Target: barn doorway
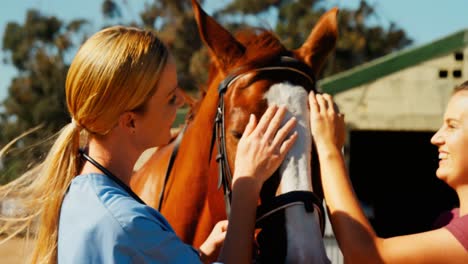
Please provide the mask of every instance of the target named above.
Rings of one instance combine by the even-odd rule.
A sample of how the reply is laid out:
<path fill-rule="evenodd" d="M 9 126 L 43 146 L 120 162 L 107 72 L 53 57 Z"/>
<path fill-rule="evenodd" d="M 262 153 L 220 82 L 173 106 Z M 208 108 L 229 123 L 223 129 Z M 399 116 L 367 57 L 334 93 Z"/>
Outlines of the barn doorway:
<path fill-rule="evenodd" d="M 351 131 L 350 135 L 349 148 L 349 173 L 358 197 L 365 207 L 370 221 L 379 236 L 387 237 L 425 231 L 430 229 L 434 221 L 441 212 L 448 210 L 458 205 L 458 198 L 453 190 L 435 176 L 435 172 L 438 166 L 438 155 L 437 148 L 430 143 L 430 139 L 435 132 L 407 132 L 379 131 Z"/>

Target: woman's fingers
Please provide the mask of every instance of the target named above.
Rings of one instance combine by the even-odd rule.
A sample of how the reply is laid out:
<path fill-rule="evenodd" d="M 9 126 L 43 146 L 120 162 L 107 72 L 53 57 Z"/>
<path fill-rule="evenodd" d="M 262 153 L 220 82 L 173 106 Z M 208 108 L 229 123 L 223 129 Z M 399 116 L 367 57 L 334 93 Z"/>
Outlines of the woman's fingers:
<path fill-rule="evenodd" d="M 254 114 L 250 114 L 249 119 L 249 121 L 244 131 L 243 135 L 247 136 L 251 134 L 254 130 L 256 126 L 256 118 Z"/>
<path fill-rule="evenodd" d="M 276 134 L 281 125 L 281 123 L 284 118 L 286 114 L 287 110 L 284 106 L 280 107 L 279 107 L 270 121 L 270 122 L 264 134 L 264 138 L 269 142 L 272 142 L 275 137 Z"/>
<path fill-rule="evenodd" d="M 222 232 L 226 232 L 227 230 L 228 224 L 228 220 L 222 220 L 218 222 L 217 222 L 215 226 Z"/>
<path fill-rule="evenodd" d="M 270 142 L 272 142 L 272 147 L 280 150 L 282 145 L 285 141 L 287 137 L 296 125 L 296 119 L 297 118 L 293 117 L 287 121 L 277 132 L 274 136 L 274 139 Z M 296 132 L 295 132 L 290 136 L 295 136 L 293 135 L 298 133 Z"/>
<path fill-rule="evenodd" d="M 248 176 L 252 176 L 258 179 L 260 187 L 266 179 L 273 174 L 285 156 L 285 151 L 290 149 L 297 136 L 294 132 L 288 139 L 288 137 L 296 124 L 295 118 L 292 118 L 283 125 L 282 124 L 288 110 L 284 107 L 280 107 L 273 105 L 268 108 L 258 122 L 255 128 L 252 128 L 253 124 L 252 119 L 246 127 L 245 131 L 239 142 L 235 160 L 236 168 L 234 174 L 235 178 Z M 249 135 L 248 131 L 252 131 Z"/>
<path fill-rule="evenodd" d="M 326 108 L 325 110 L 329 113 L 334 113 L 334 106 L 333 108 L 334 103 L 331 96 L 328 94 L 322 94 L 322 97 L 326 103 Z"/>
<path fill-rule="evenodd" d="M 286 107 L 282 106 L 280 107 L 273 105 L 268 107 L 264 114 L 261 118 L 255 130 L 258 136 L 260 136 L 264 142 L 271 146 L 270 147 L 279 149 L 279 148 L 282 143 L 286 138 L 288 134 L 293 128 L 295 126 L 296 122 L 295 118 L 293 117 L 289 120 L 282 126 L 281 124 L 286 115 L 287 111 Z"/>
<path fill-rule="evenodd" d="M 267 125 L 267 127 L 263 135 L 263 140 L 268 146 L 270 150 L 274 154 L 278 154 L 282 155 L 287 152 L 295 141 L 297 137 L 297 133 L 293 133 L 288 141 L 286 141 L 287 137 L 296 125 L 296 118 L 294 117 L 290 118 L 283 126 L 281 124 L 286 115 L 287 111 L 286 107 L 283 106 L 279 107 L 273 106 L 277 108 L 276 112 L 271 116 L 266 116 L 270 121 Z"/>
<path fill-rule="evenodd" d="M 295 131 L 290 137 L 283 141 L 283 142 L 279 149 L 279 154 L 283 157 L 287 154 L 292 147 L 296 141 L 298 137 L 298 133 Z"/>
<path fill-rule="evenodd" d="M 312 113 L 316 113 L 319 112 L 319 106 L 317 101 L 316 98 L 315 92 L 311 91 L 309 94 L 309 106 Z"/>
<path fill-rule="evenodd" d="M 316 99 L 318 103 L 319 107 L 319 113 L 322 114 L 326 113 L 328 108 L 328 104 L 326 100 L 322 94 L 316 94 Z"/>
<path fill-rule="evenodd" d="M 310 117 L 311 127 L 311 132 L 315 139 L 316 146 L 319 143 L 327 143 L 323 145 L 328 147 L 331 143 L 340 148 L 343 146 L 345 137 L 345 130 L 344 115 L 340 113 L 338 107 L 334 102 L 332 96 L 328 94 L 317 94 L 315 95 L 311 93 L 309 96 L 309 100 L 311 105 Z M 315 98 L 317 108 L 313 108 L 314 102 L 314 96 Z"/>
<path fill-rule="evenodd" d="M 259 134 L 260 135 L 264 135 L 276 113 L 278 109 L 279 108 L 275 105 L 270 105 L 260 119 L 256 128 L 255 127 L 255 132 Z"/>
<path fill-rule="evenodd" d="M 338 107 L 337 106 L 334 102 L 332 96 L 328 94 L 324 94 L 323 97 L 324 99 L 327 103 L 327 107 L 326 112 L 330 115 L 334 115 L 335 113 L 339 113 Z"/>
<path fill-rule="evenodd" d="M 338 106 L 334 103 L 333 98 L 330 94 L 316 94 L 312 91 L 309 95 L 309 103 L 311 110 L 311 114 L 319 113 L 320 114 L 327 114 L 332 115 L 336 114 L 340 115 L 339 112 Z"/>

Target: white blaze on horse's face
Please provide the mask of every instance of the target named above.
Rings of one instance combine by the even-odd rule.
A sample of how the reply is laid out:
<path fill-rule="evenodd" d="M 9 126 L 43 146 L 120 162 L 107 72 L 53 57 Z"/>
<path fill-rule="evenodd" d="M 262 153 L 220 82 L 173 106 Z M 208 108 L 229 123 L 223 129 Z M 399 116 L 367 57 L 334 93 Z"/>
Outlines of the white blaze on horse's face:
<path fill-rule="evenodd" d="M 282 176 L 280 185 L 276 195 L 278 195 L 294 191 L 312 191 L 311 172 L 311 153 L 312 139 L 310 129 L 310 122 L 308 106 L 308 94 L 306 90 L 299 86 L 295 86 L 288 83 L 273 84 L 267 92 L 265 96 L 269 105 L 275 104 L 279 106 L 286 106 L 288 110 L 286 117 L 282 122 L 283 126 L 292 116 L 295 116 L 297 123 L 295 129 L 298 133 L 298 137 L 293 147 L 288 153 L 283 163 L 280 168 L 280 173 Z"/>
<path fill-rule="evenodd" d="M 289 152 L 279 170 L 281 177 L 281 181 L 276 195 L 287 193 L 293 191 L 313 191 L 312 187 L 311 168 L 311 158 L 312 138 L 310 130 L 310 116 L 308 104 L 308 93 L 303 87 L 291 84 L 286 82 L 272 85 L 264 96 L 270 105 L 275 104 L 279 106 L 283 105 L 287 107 L 288 113 L 283 124 L 292 116 L 296 116 L 297 124 L 295 129 L 298 133 L 298 137 L 293 147 Z M 286 263 L 330 263 L 325 250 L 321 234 L 319 216 L 316 209 L 313 213 L 308 213 L 302 204 L 285 208 L 287 240 L 287 250 Z"/>

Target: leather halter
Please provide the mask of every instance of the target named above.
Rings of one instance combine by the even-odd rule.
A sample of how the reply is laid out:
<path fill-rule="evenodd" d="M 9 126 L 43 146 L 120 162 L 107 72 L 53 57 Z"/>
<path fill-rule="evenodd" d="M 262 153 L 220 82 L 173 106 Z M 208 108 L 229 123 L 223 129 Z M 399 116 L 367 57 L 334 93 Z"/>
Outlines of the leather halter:
<path fill-rule="evenodd" d="M 242 67 L 235 70 L 226 77 L 218 86 L 219 99 L 218 104 L 214 127 L 214 131 L 210 149 L 213 150 L 214 141 L 216 138 L 217 148 L 217 152 L 216 160 L 218 163 L 219 176 L 218 181 L 218 188 L 223 186 L 226 211 L 228 217 L 230 213 L 232 174 L 228 162 L 226 146 L 226 141 L 224 111 L 224 96 L 229 86 L 244 75 L 250 72 L 281 71 L 288 71 L 296 73 L 306 79 L 314 88 L 316 83 L 315 77 L 308 74 L 305 71 L 308 67 L 301 62 L 292 57 L 282 56 L 276 65 L 263 67 L 244 72 Z M 308 212 L 314 212 L 314 204 L 319 210 L 321 231 L 323 236 L 325 220 L 324 210 L 320 200 L 313 192 L 305 191 L 293 191 L 275 197 L 266 204 L 260 205 L 257 209 L 257 226 L 261 226 L 262 222 L 268 217 L 279 211 L 298 204 L 299 203 L 303 204 Z"/>

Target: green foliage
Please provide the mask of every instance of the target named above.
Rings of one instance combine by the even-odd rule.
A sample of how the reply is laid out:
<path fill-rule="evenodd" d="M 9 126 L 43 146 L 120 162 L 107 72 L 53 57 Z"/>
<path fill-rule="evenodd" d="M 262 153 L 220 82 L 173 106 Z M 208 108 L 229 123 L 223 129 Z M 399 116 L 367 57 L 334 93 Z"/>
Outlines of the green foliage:
<path fill-rule="evenodd" d="M 8 95 L 2 104 L 0 119 L 0 128 L 2 132 L 0 139 L 0 146 L 5 145 L 21 133 L 42 123 L 44 127 L 39 131 L 20 140 L 14 147 L 18 148 L 27 147 L 42 141 L 57 131 L 70 120 L 65 104 L 64 87 L 66 75 L 69 66 L 65 60 L 66 52 L 74 47 L 73 38 L 79 32 L 81 27 L 86 24 L 86 20 L 80 19 L 66 23 L 53 16 L 45 16 L 36 10 L 28 10 L 24 23 L 20 24 L 11 22 L 7 24 L 3 41 L 2 49 L 10 55 L 8 61 L 18 70 L 18 74 L 11 82 L 8 88 Z M 20 172 L 27 168 L 29 163 L 39 159 L 44 156 L 49 147 L 40 146 L 23 152 L 18 156 L 7 156 L 3 161 L 5 168 L 1 174 L 5 177 L 3 181 L 16 177 Z"/>
<path fill-rule="evenodd" d="M 110 0 L 104 0 L 102 4 L 101 9 L 102 12 L 105 17 L 112 18 L 121 17 L 121 11 L 117 4 L 114 1 Z"/>
<path fill-rule="evenodd" d="M 193 16 L 191 2 L 184 0 L 163 0 L 159 1 L 154 1 L 147 5 L 140 15 L 143 22 L 143 27 L 157 30 L 160 37 L 167 45 L 174 55 L 177 67 L 180 86 L 185 90 L 194 92 L 197 88 L 197 83 L 201 83 L 200 78 L 206 78 L 191 74 L 190 69 L 191 62 L 194 58 L 193 55 L 203 48 Z M 206 61 L 206 58 L 200 58 L 199 64 L 203 61 Z M 207 68 L 207 64 L 203 67 Z M 195 60 L 199 59 L 197 56 Z"/>
<path fill-rule="evenodd" d="M 341 8 L 339 11 L 339 36 L 337 46 L 334 54 L 332 55 L 319 78 L 340 72 L 408 46 L 412 42 L 403 30 L 398 28 L 393 22 L 387 29 L 380 25 L 375 25 L 369 26 L 369 20 L 378 15 L 372 6 L 366 0 L 362 0 L 356 10 Z M 275 30 L 276 34 L 280 37 L 286 46 L 293 49 L 299 47 L 305 40 L 308 36 L 312 28 L 317 22 L 322 14 L 328 10 L 331 6 L 325 0 L 308 0 L 288 1 L 262 0 L 258 1 L 242 0 L 234 0 L 229 6 L 219 12 L 224 15 L 243 14 L 253 14 L 260 15 L 270 11 L 270 9 L 276 9 L 277 13 L 277 22 Z"/>
<path fill-rule="evenodd" d="M 236 0 L 238 1 L 233 1 L 226 6 L 226 7 L 221 10 L 221 13 L 230 14 L 234 13 L 248 15 L 253 15 L 267 11 L 271 7 L 278 7 L 281 3 L 286 1 L 274 0 L 263 0 L 259 1 L 245 0 Z"/>
<path fill-rule="evenodd" d="M 205 47 L 201 43 L 191 10 L 190 1 L 180 0 L 155 0 L 148 3 L 140 14 L 142 27 L 157 30 L 159 35 L 169 47 L 175 56 L 179 74 L 179 81 L 184 90 L 193 91 L 206 81 L 206 70 L 208 66 L 208 54 Z M 412 42 L 404 31 L 400 29 L 393 23 L 387 28 L 379 25 L 368 26 L 369 20 L 378 15 L 370 4 L 365 0 L 361 0 L 360 4 L 356 10 L 341 8 L 339 14 L 339 37 L 336 50 L 325 66 L 320 78 L 334 74 L 408 46 Z M 269 18 L 277 21 L 274 30 L 288 48 L 297 48 L 303 43 L 322 14 L 332 6 L 324 0 L 299 0 L 295 1 L 269 0 L 232 0 L 222 8 L 212 15 L 227 28 L 232 31 L 249 24 L 253 17 Z M 124 7 L 117 1 L 105 0 L 104 5 L 111 1 L 113 9 L 119 9 Z"/>
<path fill-rule="evenodd" d="M 328 73 L 334 73 L 342 71 L 363 63 L 377 58 L 408 46 L 412 41 L 403 30 L 398 28 L 393 22 L 387 29 L 377 25 L 373 26 L 367 26 L 366 22 L 371 17 L 376 15 L 374 9 L 367 2 L 362 0 L 357 10 L 344 10 L 340 11 L 340 36 L 336 51 L 334 60 L 331 64 Z"/>

